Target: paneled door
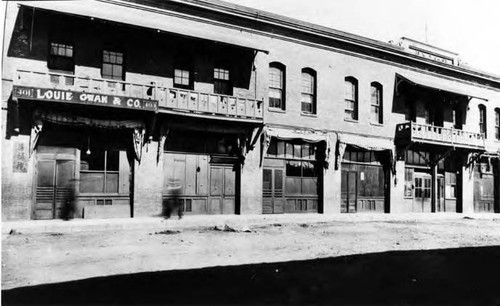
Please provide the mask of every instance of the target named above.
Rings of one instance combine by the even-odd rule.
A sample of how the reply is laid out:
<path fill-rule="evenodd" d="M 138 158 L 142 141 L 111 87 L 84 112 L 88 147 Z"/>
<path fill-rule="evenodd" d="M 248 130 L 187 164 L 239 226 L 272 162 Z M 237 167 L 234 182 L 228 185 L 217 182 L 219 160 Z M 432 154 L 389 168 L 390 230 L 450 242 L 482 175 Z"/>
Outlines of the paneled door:
<path fill-rule="evenodd" d="M 341 213 L 353 213 L 357 211 L 357 194 L 358 194 L 357 190 L 358 186 L 357 183 L 357 179 L 358 173 L 354 171 L 342 171 L 341 184 Z"/>
<path fill-rule="evenodd" d="M 284 213 L 284 206 L 285 204 L 283 183 L 284 179 L 284 173 L 283 169 L 273 168 L 265 168 L 263 171 L 263 214 L 280 214 Z"/>
<path fill-rule="evenodd" d="M 35 205 L 33 211 L 33 219 L 51 219 L 62 218 L 65 210 L 70 203 L 74 194 L 72 181 L 73 182 L 75 170 L 75 162 L 72 160 L 39 160 L 37 164 L 37 181 Z"/>
<path fill-rule="evenodd" d="M 235 188 L 236 174 L 232 165 L 215 165 L 210 167 L 210 192 L 208 204 L 208 214 L 235 214 L 235 194 L 236 196 Z"/>

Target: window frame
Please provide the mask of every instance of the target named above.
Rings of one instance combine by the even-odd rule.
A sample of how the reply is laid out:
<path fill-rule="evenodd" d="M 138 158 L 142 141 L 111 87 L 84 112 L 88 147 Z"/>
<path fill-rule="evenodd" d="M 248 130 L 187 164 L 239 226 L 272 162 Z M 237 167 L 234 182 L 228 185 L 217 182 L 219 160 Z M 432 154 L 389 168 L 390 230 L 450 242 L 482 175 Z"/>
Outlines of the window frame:
<path fill-rule="evenodd" d="M 48 46 L 48 54 L 47 67 L 52 70 L 56 70 L 60 71 L 69 72 L 73 74 L 75 70 L 75 60 L 74 62 L 75 54 L 75 48 L 73 43 L 65 41 L 59 40 L 50 40 Z M 58 54 L 52 54 L 54 47 L 58 48 L 59 47 L 64 47 L 65 50 L 71 49 L 71 56 Z M 60 63 L 54 63 L 57 61 L 67 62 L 68 67 L 71 66 L 71 69 L 64 69 L 67 67 L 62 67 L 57 65 L 64 65 Z"/>
<path fill-rule="evenodd" d="M 268 105 L 270 109 L 286 110 L 286 67 L 282 64 L 278 62 L 272 62 L 269 66 L 269 76 L 268 99 Z M 272 86 L 274 84 L 271 82 L 272 78 L 271 76 L 274 69 L 280 73 L 280 87 Z M 280 91 L 280 100 L 279 105 L 272 105 L 271 100 L 271 91 Z"/>
<path fill-rule="evenodd" d="M 347 76 L 344 81 L 344 119 L 348 120 L 359 121 L 359 103 L 358 105 L 359 97 L 359 93 L 358 80 L 351 76 Z M 349 87 L 353 89 L 354 93 L 348 96 L 347 85 L 351 85 Z M 348 108 L 346 104 L 352 105 L 352 108 Z M 352 114 L 349 116 L 346 114 Z"/>
<path fill-rule="evenodd" d="M 173 70 L 173 87 L 175 88 L 188 89 L 192 90 L 194 87 L 194 79 L 193 70 L 188 67 L 184 66 L 175 66 Z M 176 71 L 187 72 L 188 74 L 188 79 L 187 77 L 188 82 L 187 84 L 179 83 L 176 82 L 177 78 Z M 184 79 L 182 75 L 180 79 Z"/>
<path fill-rule="evenodd" d="M 82 191 L 81 187 L 80 188 L 79 192 L 84 195 L 91 194 L 100 194 L 113 195 L 119 193 L 120 179 L 120 150 L 112 149 L 103 149 L 104 153 L 103 158 L 103 170 L 82 170 L 82 161 L 84 161 L 83 157 L 85 156 L 85 152 L 81 152 L 80 159 L 79 164 L 80 162 L 80 167 L 79 171 L 80 175 L 80 181 L 83 181 L 81 173 L 92 173 L 103 174 L 103 191 L 101 192 L 97 191 L 85 192 Z M 108 163 L 108 151 L 116 151 L 118 170 L 109 170 Z M 116 191 L 108 192 L 108 174 L 113 174 L 117 175 L 117 182 L 116 180 L 117 189 Z M 95 154 L 94 152 L 90 154 Z M 81 182 L 80 186 L 82 186 Z"/>
<path fill-rule="evenodd" d="M 377 82 L 372 82 L 370 85 L 371 93 L 370 104 L 371 102 L 370 114 L 371 112 L 370 121 L 372 123 L 379 124 L 383 124 L 383 85 Z M 377 109 L 378 113 L 375 119 L 375 114 L 372 110 Z M 374 101 L 374 94 L 373 90 L 375 90 L 375 92 L 377 97 Z"/>
<path fill-rule="evenodd" d="M 126 67 L 125 54 L 122 50 L 109 48 L 110 49 L 103 49 L 102 51 L 101 66 L 101 76 L 103 79 L 112 80 L 117 82 L 121 81 L 125 81 L 126 71 Z M 121 54 L 121 63 L 113 63 L 108 60 L 110 62 L 105 62 L 105 53 L 108 52 L 108 58 L 111 58 L 111 53 L 115 53 L 115 58 L 117 54 Z M 121 73 L 120 78 L 114 77 L 115 76 L 113 72 L 114 65 L 115 66 L 120 66 L 121 68 Z M 104 73 L 104 64 L 111 65 L 111 75 L 108 75 Z"/>
<path fill-rule="evenodd" d="M 317 76 L 316 71 L 311 68 L 303 68 L 301 71 L 301 99 L 300 97 L 301 105 L 301 114 L 317 114 Z M 305 81 L 304 76 L 308 77 L 311 82 L 308 85 L 303 82 Z M 304 110 L 304 105 L 310 104 L 310 110 Z M 306 101 L 304 98 L 309 97 L 311 101 Z M 308 90 L 303 90 L 307 87 Z"/>
<path fill-rule="evenodd" d="M 479 123 L 478 121 L 479 127 L 479 132 L 484 134 L 485 138 L 487 137 L 487 117 L 486 106 L 482 104 L 481 103 L 478 107 L 479 113 Z"/>
<path fill-rule="evenodd" d="M 495 108 L 495 139 L 499 141 L 500 141 L 500 108 Z"/>
<path fill-rule="evenodd" d="M 213 90 L 215 94 L 231 96 L 233 95 L 233 86 L 231 78 L 232 72 L 229 66 L 228 65 L 220 64 L 216 64 L 213 69 Z M 227 74 L 227 79 L 225 78 L 221 78 L 221 71 L 224 75 Z M 226 87 L 226 91 L 221 91 L 221 90 L 224 86 Z"/>

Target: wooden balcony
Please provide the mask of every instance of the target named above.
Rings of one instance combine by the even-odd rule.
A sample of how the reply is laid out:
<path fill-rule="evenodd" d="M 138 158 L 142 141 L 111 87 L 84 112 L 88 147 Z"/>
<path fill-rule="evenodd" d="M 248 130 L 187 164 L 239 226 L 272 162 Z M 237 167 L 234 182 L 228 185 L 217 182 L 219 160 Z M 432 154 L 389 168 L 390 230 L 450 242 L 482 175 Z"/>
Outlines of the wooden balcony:
<path fill-rule="evenodd" d="M 163 87 L 155 84 L 142 84 L 106 79 L 67 74 L 47 72 L 39 72 L 24 70 L 18 70 L 14 82 L 15 86 L 46 89 L 71 92 L 104 95 L 115 97 L 138 100 L 146 105 L 155 104 L 156 108 L 160 112 L 207 118 L 214 118 L 239 121 L 246 121 L 262 123 L 263 119 L 263 112 L 262 101 L 231 96 L 200 92 L 189 90 Z M 31 98 L 21 94 L 20 98 Z"/>
<path fill-rule="evenodd" d="M 483 133 L 475 133 L 451 128 L 447 128 L 423 124 L 419 124 L 411 122 L 396 125 L 396 141 L 405 143 L 416 142 L 447 146 L 458 147 L 472 149 L 485 149 L 485 138 Z"/>

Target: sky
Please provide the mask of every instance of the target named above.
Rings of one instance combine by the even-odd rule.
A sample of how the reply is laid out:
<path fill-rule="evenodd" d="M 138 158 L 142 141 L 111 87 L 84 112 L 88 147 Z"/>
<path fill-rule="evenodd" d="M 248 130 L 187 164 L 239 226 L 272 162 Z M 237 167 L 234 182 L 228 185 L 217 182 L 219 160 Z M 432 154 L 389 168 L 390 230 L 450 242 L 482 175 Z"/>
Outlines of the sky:
<path fill-rule="evenodd" d="M 424 42 L 459 54 L 461 59 L 473 67 L 500 76 L 500 0 L 354 0 L 224 0 L 234 3 L 306 21 L 351 33 L 386 42 L 390 40 L 397 40 L 403 36 Z"/>

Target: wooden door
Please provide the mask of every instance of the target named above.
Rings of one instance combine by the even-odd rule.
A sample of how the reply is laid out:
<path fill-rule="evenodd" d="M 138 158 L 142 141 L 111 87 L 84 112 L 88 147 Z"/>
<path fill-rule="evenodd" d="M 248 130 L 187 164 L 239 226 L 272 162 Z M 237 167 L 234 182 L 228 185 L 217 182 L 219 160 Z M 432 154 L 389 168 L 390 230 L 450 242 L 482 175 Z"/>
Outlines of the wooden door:
<path fill-rule="evenodd" d="M 420 173 L 414 173 L 414 181 L 415 191 L 413 203 L 413 212 L 431 212 L 431 185 L 432 180 L 430 174 Z"/>
<path fill-rule="evenodd" d="M 210 167 L 210 192 L 208 204 L 208 214 L 235 214 L 235 187 L 236 175 L 232 165 L 219 165 Z"/>
<path fill-rule="evenodd" d="M 358 189 L 357 181 L 358 173 L 355 171 L 342 171 L 341 184 L 341 196 L 342 200 L 341 207 L 341 213 L 353 213 L 357 211 L 357 187 Z"/>
<path fill-rule="evenodd" d="M 437 190 L 438 196 L 437 194 L 436 212 L 444 212 L 446 211 L 444 193 L 444 188 L 445 184 L 444 177 L 438 177 L 437 180 Z"/>
<path fill-rule="evenodd" d="M 285 204 L 283 188 L 284 185 L 283 180 L 283 169 L 269 168 L 263 170 L 263 214 L 280 214 L 284 213 L 284 204 Z"/>
<path fill-rule="evenodd" d="M 47 219 L 62 218 L 65 209 L 68 209 L 67 205 L 70 205 L 69 201 L 73 201 L 74 190 L 72 190 L 75 170 L 75 162 L 72 160 L 40 160 L 37 164 L 37 181 L 35 203 L 33 214 L 33 219 Z"/>

